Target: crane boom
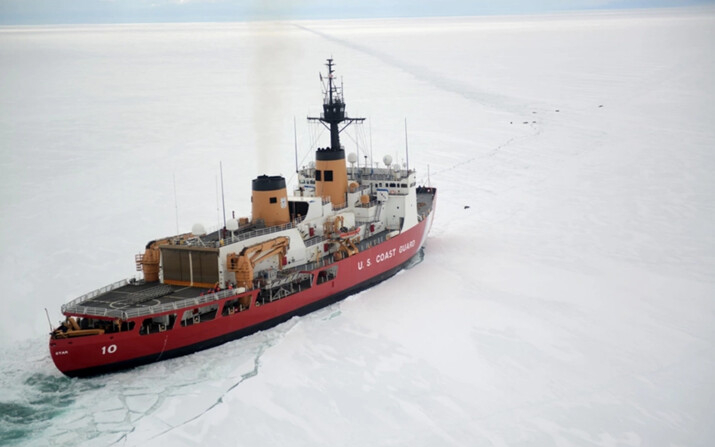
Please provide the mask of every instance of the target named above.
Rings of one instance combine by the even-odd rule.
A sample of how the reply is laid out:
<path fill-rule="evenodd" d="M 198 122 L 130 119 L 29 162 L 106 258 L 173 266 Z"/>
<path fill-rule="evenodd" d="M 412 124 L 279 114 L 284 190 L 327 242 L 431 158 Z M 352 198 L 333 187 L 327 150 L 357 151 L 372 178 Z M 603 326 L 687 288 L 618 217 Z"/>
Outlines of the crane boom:
<path fill-rule="evenodd" d="M 239 254 L 233 253 L 227 254 L 227 270 L 231 272 L 235 272 L 237 287 L 242 287 L 249 289 L 253 289 L 254 269 L 259 262 L 274 256 L 284 257 L 289 247 L 290 238 L 282 236 L 250 246 L 244 247 Z M 282 264 L 279 260 L 279 268 L 282 268 Z"/>

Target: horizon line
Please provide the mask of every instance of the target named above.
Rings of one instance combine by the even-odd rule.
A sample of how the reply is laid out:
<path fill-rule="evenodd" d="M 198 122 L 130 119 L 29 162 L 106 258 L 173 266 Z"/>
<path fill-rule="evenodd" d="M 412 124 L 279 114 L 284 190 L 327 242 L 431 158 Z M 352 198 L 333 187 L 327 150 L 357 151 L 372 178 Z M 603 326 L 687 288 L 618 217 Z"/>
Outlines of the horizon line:
<path fill-rule="evenodd" d="M 0 28 L 56 26 L 64 27 L 69 26 L 130 25 L 213 24 L 246 23 L 285 22 L 315 22 L 338 21 L 375 20 L 442 19 L 477 18 L 543 17 L 576 14 L 588 15 L 602 13 L 624 13 L 682 11 L 698 11 L 707 10 L 715 13 L 715 4 L 691 4 L 689 5 L 667 6 L 652 6 L 621 8 L 594 8 L 568 9 L 534 12 L 511 12 L 468 14 L 420 15 L 389 15 L 381 16 L 359 15 L 347 17 L 316 17 L 310 18 L 304 17 L 294 18 L 284 17 L 264 18 L 248 17 L 240 19 L 235 18 L 222 20 L 208 19 L 197 19 L 187 20 L 179 17 L 160 20 L 150 19 L 145 20 L 89 21 L 84 21 L 20 23 L 3 22 L 0 17 Z"/>

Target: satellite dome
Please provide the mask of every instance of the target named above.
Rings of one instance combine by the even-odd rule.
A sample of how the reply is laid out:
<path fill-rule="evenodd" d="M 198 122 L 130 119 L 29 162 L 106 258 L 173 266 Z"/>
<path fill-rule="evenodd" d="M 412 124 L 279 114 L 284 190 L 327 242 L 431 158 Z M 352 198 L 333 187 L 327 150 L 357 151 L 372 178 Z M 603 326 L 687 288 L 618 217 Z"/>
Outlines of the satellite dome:
<path fill-rule="evenodd" d="M 238 220 L 234 219 L 229 219 L 228 221 L 227 219 L 226 226 L 227 230 L 231 231 L 235 231 L 238 230 L 239 226 Z"/>
<path fill-rule="evenodd" d="M 356 163 L 357 161 L 357 155 L 354 153 L 352 152 L 348 154 L 348 162 L 352 164 Z"/>
<path fill-rule="evenodd" d="M 204 227 L 201 223 L 197 223 L 192 226 L 192 234 L 196 236 L 202 236 L 206 234 L 206 231 Z"/>
<path fill-rule="evenodd" d="M 387 166 L 389 167 L 391 165 L 392 161 L 392 157 L 388 154 L 383 157 L 383 163 Z"/>

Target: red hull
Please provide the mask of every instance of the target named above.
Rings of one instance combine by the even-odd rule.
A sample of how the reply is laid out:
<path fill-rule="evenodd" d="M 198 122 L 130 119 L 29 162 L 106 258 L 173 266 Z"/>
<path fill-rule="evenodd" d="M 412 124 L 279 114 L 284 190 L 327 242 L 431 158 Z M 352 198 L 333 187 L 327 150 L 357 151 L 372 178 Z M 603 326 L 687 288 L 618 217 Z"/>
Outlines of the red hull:
<path fill-rule="evenodd" d="M 421 248 L 431 225 L 434 209 L 426 218 L 412 228 L 376 246 L 347 258 L 314 270 L 313 286 L 303 291 L 263 305 L 256 306 L 257 290 L 216 300 L 220 307 L 215 319 L 184 327 L 176 324 L 173 329 L 146 335 L 138 334 L 144 316 L 130 320 L 135 322 L 135 330 L 108 334 L 50 340 L 50 350 L 53 361 L 59 370 L 70 376 L 82 376 L 98 374 L 161 360 L 185 354 L 216 345 L 280 323 L 295 315 L 301 315 L 334 302 L 384 279 L 399 271 Z M 225 301 L 251 294 L 251 304 L 248 310 L 225 316 L 220 316 Z M 335 266 L 338 270 L 337 278 L 317 285 L 318 272 Z M 181 309 L 151 316 L 171 314 L 187 310 Z"/>

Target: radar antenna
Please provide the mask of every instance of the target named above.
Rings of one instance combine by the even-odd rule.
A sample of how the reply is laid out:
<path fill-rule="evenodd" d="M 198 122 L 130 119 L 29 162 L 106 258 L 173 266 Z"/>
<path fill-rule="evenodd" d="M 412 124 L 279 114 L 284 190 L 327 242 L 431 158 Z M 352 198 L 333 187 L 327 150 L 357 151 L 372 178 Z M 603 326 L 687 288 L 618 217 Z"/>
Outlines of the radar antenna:
<path fill-rule="evenodd" d="M 332 58 L 328 58 L 326 66 L 328 67 L 328 87 L 324 89 L 323 112 L 320 117 L 308 117 L 308 120 L 315 121 L 319 121 L 330 131 L 331 139 L 331 143 L 330 150 L 336 151 L 342 149 L 340 144 L 339 135 L 344 129 L 354 122 L 362 122 L 366 118 L 350 118 L 345 115 L 345 104 L 343 94 L 342 82 L 339 88 L 334 81 L 334 66 Z M 320 74 L 321 83 L 325 78 Z M 343 123 L 342 127 L 339 126 Z"/>

